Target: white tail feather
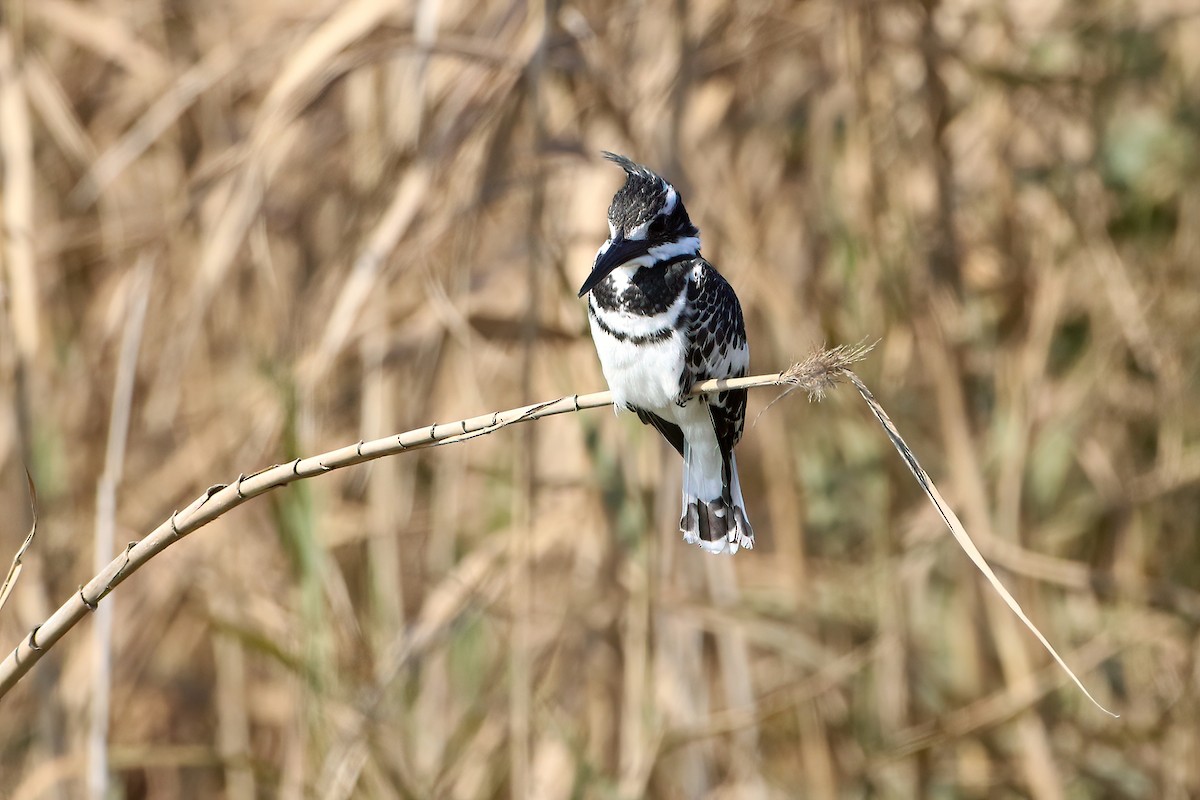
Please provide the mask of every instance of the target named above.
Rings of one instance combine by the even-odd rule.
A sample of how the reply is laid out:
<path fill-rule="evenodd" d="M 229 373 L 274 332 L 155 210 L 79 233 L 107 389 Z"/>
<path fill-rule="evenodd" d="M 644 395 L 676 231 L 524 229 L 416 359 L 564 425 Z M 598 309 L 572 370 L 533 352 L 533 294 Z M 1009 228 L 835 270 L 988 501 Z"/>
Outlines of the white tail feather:
<path fill-rule="evenodd" d="M 680 522 L 680 528 L 686 542 L 699 545 L 708 552 L 715 554 L 726 553 L 735 554 L 740 546 L 750 550 L 754 544 L 754 534 L 746 515 L 735 458 L 730 457 L 731 477 L 728 488 L 723 484 L 723 464 L 718 451 L 716 461 L 707 453 L 697 453 L 685 442 L 684 459 L 683 505 Z"/>

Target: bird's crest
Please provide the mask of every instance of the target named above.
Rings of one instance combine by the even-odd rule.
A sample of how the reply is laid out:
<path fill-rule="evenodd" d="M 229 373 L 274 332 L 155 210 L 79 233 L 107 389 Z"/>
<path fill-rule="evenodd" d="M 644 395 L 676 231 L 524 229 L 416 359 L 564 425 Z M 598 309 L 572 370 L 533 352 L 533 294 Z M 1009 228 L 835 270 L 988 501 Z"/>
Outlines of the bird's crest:
<path fill-rule="evenodd" d="M 604 157 L 620 166 L 628 176 L 666 182 L 662 178 L 648 168 L 633 161 L 625 156 L 607 151 L 602 151 Z"/>

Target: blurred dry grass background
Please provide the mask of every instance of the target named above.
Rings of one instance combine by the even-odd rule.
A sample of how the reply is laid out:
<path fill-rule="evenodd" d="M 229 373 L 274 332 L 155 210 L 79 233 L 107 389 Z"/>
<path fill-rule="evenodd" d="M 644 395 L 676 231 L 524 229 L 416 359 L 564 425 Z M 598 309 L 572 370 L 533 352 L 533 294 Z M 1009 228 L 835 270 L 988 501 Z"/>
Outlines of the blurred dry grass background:
<path fill-rule="evenodd" d="M 748 427 L 740 458 L 759 548 L 716 560 L 678 541 L 678 463 L 650 430 L 604 413 L 575 415 L 306 482 L 249 504 L 169 551 L 112 595 L 111 667 L 104 668 L 104 625 L 89 623 L 69 635 L 0 705 L 0 795 L 20 799 L 82 797 L 92 751 L 109 762 L 112 797 L 813 797 L 1200 797 L 1200 336 L 1200 9 L 1186 2 L 927 0 L 923 2 L 507 2 L 7 0 L 0 32 L 0 147 L 3 219 L 0 337 L 0 558 L 15 552 L 28 525 L 23 462 L 40 489 L 41 531 L 0 628 L 7 649 L 93 574 L 93 552 L 136 539 L 207 486 L 294 456 L 433 422 L 604 386 L 575 291 L 605 233 L 604 212 L 621 175 L 596 153 L 615 149 L 657 167 L 680 186 L 711 258 L 735 284 L 748 316 L 755 372 L 780 369 L 821 342 L 883 341 L 860 370 L 1034 620 L 1120 720 L 1106 719 L 1071 688 L 957 549 L 859 401 L 843 389 L 821 406 L 784 400 Z M 752 422 L 771 395 L 751 395 Z"/>

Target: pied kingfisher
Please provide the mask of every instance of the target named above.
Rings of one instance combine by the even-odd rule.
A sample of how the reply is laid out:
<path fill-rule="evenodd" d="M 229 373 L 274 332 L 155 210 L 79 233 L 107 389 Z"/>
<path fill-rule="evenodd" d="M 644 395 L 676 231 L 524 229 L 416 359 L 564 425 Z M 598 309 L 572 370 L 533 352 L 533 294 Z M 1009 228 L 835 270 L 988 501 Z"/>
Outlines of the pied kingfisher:
<path fill-rule="evenodd" d="M 616 407 L 634 411 L 643 423 L 653 425 L 684 459 L 683 504 L 680 526 L 685 540 L 713 553 L 736 553 L 739 547 L 753 548 L 754 536 L 746 515 L 733 449 L 742 435 L 747 391 L 735 390 L 689 398 L 692 385 L 706 379 L 745 376 L 750 360 L 740 303 L 729 283 L 699 254 L 700 238 L 675 187 L 649 169 L 607 151 L 604 156 L 623 168 L 627 180 L 614 197 L 608 212 L 609 237 L 601 247 L 578 296 L 590 293 L 588 307 L 592 336 Z"/>

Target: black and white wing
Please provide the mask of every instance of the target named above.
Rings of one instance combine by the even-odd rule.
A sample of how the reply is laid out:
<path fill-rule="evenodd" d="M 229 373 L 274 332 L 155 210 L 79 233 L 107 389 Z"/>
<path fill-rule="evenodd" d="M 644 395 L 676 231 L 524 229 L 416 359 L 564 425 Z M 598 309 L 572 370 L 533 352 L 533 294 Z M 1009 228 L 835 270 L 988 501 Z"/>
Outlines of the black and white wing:
<path fill-rule="evenodd" d="M 717 378 L 745 377 L 749 366 L 749 351 L 741 307 L 733 288 L 712 266 L 702 259 L 697 259 L 688 288 L 687 306 L 689 314 L 687 337 L 689 344 L 685 362 L 685 390 L 700 381 Z M 743 389 L 726 391 L 707 396 L 718 442 L 726 458 L 741 438 L 745 415 L 747 391 Z"/>
<path fill-rule="evenodd" d="M 695 383 L 712 378 L 742 377 L 747 373 L 749 360 L 748 347 L 740 303 L 728 282 L 705 260 L 697 258 L 685 290 L 687 294 L 685 310 L 680 322 L 685 342 L 683 370 L 680 376 L 680 394 L 683 399 Z M 746 390 L 733 390 L 703 397 L 700 401 L 709 405 L 717 440 L 726 459 L 742 435 L 746 403 Z M 685 437 L 678 425 L 647 409 L 630 406 L 642 423 L 656 428 L 681 456 L 685 456 Z"/>

